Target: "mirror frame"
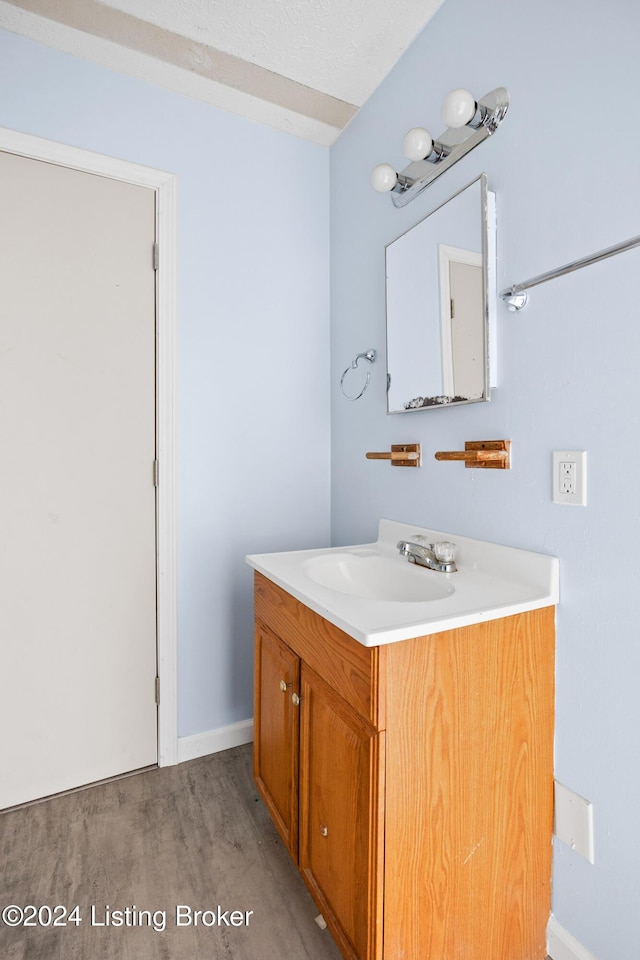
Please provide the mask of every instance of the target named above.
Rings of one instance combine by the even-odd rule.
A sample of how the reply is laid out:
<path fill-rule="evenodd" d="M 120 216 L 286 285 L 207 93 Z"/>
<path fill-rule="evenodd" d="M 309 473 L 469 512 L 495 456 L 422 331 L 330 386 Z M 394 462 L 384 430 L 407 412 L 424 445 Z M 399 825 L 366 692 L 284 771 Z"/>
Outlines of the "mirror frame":
<path fill-rule="evenodd" d="M 385 245 L 385 322 L 387 377 L 387 415 L 410 413 L 427 410 L 440 409 L 481 402 L 489 402 L 491 398 L 491 388 L 495 387 L 496 379 L 495 349 L 496 341 L 495 321 L 496 311 L 496 287 L 495 282 L 496 260 L 496 235 L 495 194 L 489 190 L 486 172 L 481 174 L 451 195 L 417 222 Z M 417 406 L 391 410 L 389 406 L 389 393 L 390 383 L 389 360 L 388 269 L 388 250 L 391 245 L 437 212 L 476 183 L 480 185 L 481 246 L 483 265 L 482 275 L 483 315 L 483 337 L 485 352 L 484 386 L 482 395 L 471 399 L 454 400 L 443 396 L 424 397 L 428 402 Z M 440 318 L 440 294 L 437 290 L 437 317 Z"/>

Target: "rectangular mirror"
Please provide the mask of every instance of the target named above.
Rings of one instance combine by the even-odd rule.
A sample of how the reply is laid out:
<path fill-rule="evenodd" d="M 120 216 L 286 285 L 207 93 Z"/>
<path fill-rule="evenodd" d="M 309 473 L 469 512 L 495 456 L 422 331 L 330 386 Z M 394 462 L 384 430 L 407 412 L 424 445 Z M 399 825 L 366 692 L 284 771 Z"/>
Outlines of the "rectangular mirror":
<path fill-rule="evenodd" d="M 494 195 L 487 189 L 487 175 L 483 175 L 453 196 L 411 229 L 386 246 L 387 362 L 387 412 L 396 413 L 490 400 L 490 335 L 495 307 L 495 218 Z"/>

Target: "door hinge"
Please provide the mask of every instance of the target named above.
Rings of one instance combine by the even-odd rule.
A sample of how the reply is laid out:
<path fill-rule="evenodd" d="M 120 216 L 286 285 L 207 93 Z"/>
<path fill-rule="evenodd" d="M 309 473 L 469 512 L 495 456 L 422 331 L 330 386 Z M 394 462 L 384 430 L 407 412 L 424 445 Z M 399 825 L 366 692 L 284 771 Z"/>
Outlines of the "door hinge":
<path fill-rule="evenodd" d="M 155 682 L 155 702 L 158 706 L 160 702 L 160 678 L 156 675 Z"/>
<path fill-rule="evenodd" d="M 159 246 L 157 242 L 154 242 L 153 247 L 153 269 L 157 271 L 159 266 Z"/>
<path fill-rule="evenodd" d="M 159 485 L 159 463 L 157 459 L 153 461 L 153 485 L 158 488 Z"/>

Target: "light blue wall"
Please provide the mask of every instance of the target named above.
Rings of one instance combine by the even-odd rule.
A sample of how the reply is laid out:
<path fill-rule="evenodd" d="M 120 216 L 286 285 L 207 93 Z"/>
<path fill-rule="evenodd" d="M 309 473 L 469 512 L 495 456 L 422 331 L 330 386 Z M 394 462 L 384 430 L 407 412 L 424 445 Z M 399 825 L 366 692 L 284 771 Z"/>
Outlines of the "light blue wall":
<path fill-rule="evenodd" d="M 384 341 L 384 245 L 484 169 L 498 200 L 498 288 L 640 233 L 639 133 L 632 114 L 640 79 L 637 61 L 640 9 L 632 0 L 540 0 L 535 4 L 449 0 L 331 150 L 332 337 L 331 362 L 333 537 L 336 543 L 374 539 L 378 518 L 385 516 L 557 554 L 561 559 L 562 597 L 558 613 L 557 777 L 595 804 L 596 864 L 592 866 L 560 844 L 554 855 L 554 911 L 560 922 L 601 960 L 638 960 L 638 836 L 635 813 L 640 792 L 639 595 L 632 576 L 638 568 L 638 410 L 634 370 L 640 347 L 636 289 L 640 252 L 632 252 L 536 289 L 526 310 L 516 317 L 501 309 L 498 321 L 500 378 L 492 403 L 389 417 L 385 416 Z M 251 716 L 251 574 L 241 558 L 249 551 L 320 545 L 328 541 L 327 234 L 327 151 L 0 31 L 0 125 L 176 172 L 180 190 L 180 733 L 185 736 Z M 449 89 L 463 85 L 480 94 L 502 84 L 511 90 L 512 110 L 500 131 L 401 212 L 367 185 L 372 165 L 386 159 L 402 166 L 400 143 L 406 129 L 421 123 L 440 133 L 439 104 Z M 589 450 L 589 506 L 583 510 L 550 503 L 551 450 L 580 447 Z M 508 473 L 472 471 L 431 459 L 434 450 L 457 448 L 466 440 L 509 436 L 514 442 L 514 468 Z M 339 376 L 355 353 L 371 347 L 379 349 L 370 389 L 361 401 L 347 404 L 338 393 Z M 364 452 L 402 441 L 421 441 L 425 457 L 422 470 L 399 470 L 364 459 Z M 294 438 L 301 455 L 283 464 L 278 447 Z M 286 176 L 287 190 L 272 187 Z"/>
<path fill-rule="evenodd" d="M 381 516 L 556 554 L 561 561 L 561 602 L 558 610 L 556 774 L 559 780 L 594 803 L 596 863 L 592 866 L 561 843 L 555 848 L 553 908 L 559 922 L 601 960 L 638 960 L 640 933 L 638 918 L 640 757 L 640 592 L 635 584 L 640 537 L 640 460 L 637 367 L 640 350 L 637 279 L 640 274 L 640 249 L 532 290 L 529 306 L 518 316 L 499 308 L 499 385 L 490 404 L 385 416 L 384 245 L 483 170 L 498 202 L 498 289 L 640 234 L 639 130 L 634 111 L 640 84 L 640 6 L 632 0 L 540 0 L 535 2 L 448 0 L 331 150 L 333 538 L 337 544 L 373 540 Z M 402 211 L 368 187 L 370 168 L 384 160 L 402 167 L 401 141 L 406 129 L 420 124 L 440 134 L 439 106 L 447 91 L 462 85 L 481 95 L 502 84 L 512 93 L 511 111 L 500 130 Z M 551 450 L 564 448 L 588 450 L 589 505 L 585 508 L 557 506 L 551 502 Z M 437 449 L 461 449 L 465 440 L 503 438 L 513 440 L 514 466 L 510 472 L 471 471 L 432 459 Z M 338 391 L 339 375 L 355 353 L 372 347 L 380 351 L 369 392 L 357 403 L 345 403 Z M 365 460 L 364 453 L 402 442 L 422 442 L 424 465 L 420 470 L 401 470 Z"/>
<path fill-rule="evenodd" d="M 179 734 L 186 736 L 252 717 L 252 572 L 242 558 L 249 552 L 312 546 L 329 542 L 328 251 L 329 232 L 328 151 L 189 99 L 0 31 L 0 122 L 2 126 L 172 172 L 178 176 L 179 219 Z"/>

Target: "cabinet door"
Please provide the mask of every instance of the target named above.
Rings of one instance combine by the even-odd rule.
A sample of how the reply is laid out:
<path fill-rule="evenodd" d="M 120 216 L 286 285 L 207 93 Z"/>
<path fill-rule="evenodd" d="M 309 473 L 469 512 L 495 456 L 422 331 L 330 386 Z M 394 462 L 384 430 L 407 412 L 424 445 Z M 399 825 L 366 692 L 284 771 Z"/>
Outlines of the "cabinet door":
<path fill-rule="evenodd" d="M 299 867 L 345 957 L 360 960 L 374 960 L 382 955 L 381 931 L 383 812 L 384 734 L 378 732 L 303 662 L 301 671 L 300 794 L 300 836 Z"/>
<path fill-rule="evenodd" d="M 259 791 L 281 836 L 294 860 L 298 859 L 298 762 L 299 740 L 299 710 L 292 702 L 292 694 L 299 692 L 300 661 L 290 648 L 258 621 L 255 627 L 254 777 Z"/>

